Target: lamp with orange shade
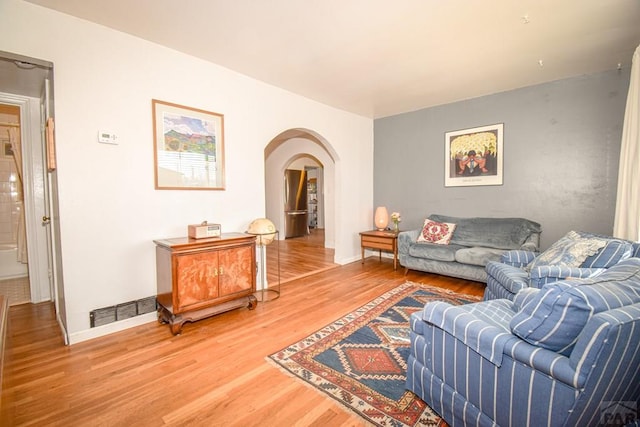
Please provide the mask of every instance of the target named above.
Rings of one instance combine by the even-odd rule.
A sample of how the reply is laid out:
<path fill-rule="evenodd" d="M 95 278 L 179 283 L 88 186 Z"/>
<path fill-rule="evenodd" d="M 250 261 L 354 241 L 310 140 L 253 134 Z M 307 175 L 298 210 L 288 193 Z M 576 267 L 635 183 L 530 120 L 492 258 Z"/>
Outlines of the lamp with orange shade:
<path fill-rule="evenodd" d="M 387 227 L 389 218 L 387 208 L 382 206 L 376 208 L 374 218 L 375 225 L 378 231 L 383 231 Z"/>

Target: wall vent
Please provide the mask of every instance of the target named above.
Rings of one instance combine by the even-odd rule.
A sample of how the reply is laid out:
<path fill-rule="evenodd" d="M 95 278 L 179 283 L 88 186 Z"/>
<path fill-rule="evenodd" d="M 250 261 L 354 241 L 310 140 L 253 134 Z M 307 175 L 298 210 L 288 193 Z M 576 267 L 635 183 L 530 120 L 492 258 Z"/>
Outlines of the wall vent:
<path fill-rule="evenodd" d="M 137 316 L 137 303 L 134 301 L 116 305 L 116 320 L 122 320 L 133 317 Z"/>
<path fill-rule="evenodd" d="M 113 306 L 96 309 L 90 312 L 90 324 L 91 328 L 108 324 L 119 320 L 123 320 L 129 318 L 155 311 L 157 308 L 156 297 L 152 296 L 138 300 L 123 303 Z"/>
<path fill-rule="evenodd" d="M 137 315 L 145 314 L 151 312 L 157 311 L 156 297 L 153 296 L 142 299 L 136 301 L 137 307 Z"/>

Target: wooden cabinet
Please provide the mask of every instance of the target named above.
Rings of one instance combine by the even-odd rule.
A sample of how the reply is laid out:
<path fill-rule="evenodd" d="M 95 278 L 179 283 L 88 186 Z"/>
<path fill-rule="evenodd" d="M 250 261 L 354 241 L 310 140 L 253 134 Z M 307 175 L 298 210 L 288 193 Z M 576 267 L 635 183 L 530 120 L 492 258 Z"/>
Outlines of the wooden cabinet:
<path fill-rule="evenodd" d="M 155 240 L 156 250 L 157 288 L 158 314 L 160 322 L 169 323 L 173 334 L 179 334 L 185 322 L 199 320 L 226 311 L 245 306 L 251 309 L 256 308 L 257 300 L 254 294 L 256 290 L 256 252 L 255 236 L 239 233 L 223 233 L 221 237 L 201 239 L 181 238 Z"/>

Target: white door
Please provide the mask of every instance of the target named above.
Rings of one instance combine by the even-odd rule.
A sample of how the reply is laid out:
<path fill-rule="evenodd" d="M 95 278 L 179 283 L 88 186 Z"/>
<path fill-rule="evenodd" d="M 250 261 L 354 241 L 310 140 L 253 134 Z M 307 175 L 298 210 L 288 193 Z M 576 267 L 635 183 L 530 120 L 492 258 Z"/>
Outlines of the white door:
<path fill-rule="evenodd" d="M 40 108 L 41 112 L 41 139 L 42 143 L 44 184 L 43 189 L 43 215 L 41 219 L 41 226 L 45 228 L 46 232 L 46 238 L 48 290 L 49 295 L 51 295 L 56 305 L 56 312 L 58 312 L 58 302 L 55 296 L 55 277 L 54 270 L 55 264 L 53 261 L 53 247 L 51 225 L 50 182 L 48 178 L 47 151 L 47 119 L 51 117 L 50 98 L 50 81 L 45 79 L 42 92 Z"/>
<path fill-rule="evenodd" d="M 47 233 L 47 253 L 49 284 L 49 290 L 55 303 L 56 316 L 64 337 L 65 344 L 69 343 L 66 324 L 66 310 L 64 304 L 64 290 L 62 276 L 62 267 L 59 255 L 60 251 L 59 224 L 57 189 L 57 169 L 55 159 L 55 123 L 53 119 L 53 102 L 51 98 L 51 81 L 46 78 L 41 108 L 42 112 L 43 148 L 45 172 L 45 212 L 42 218 L 42 226 L 46 228 Z"/>

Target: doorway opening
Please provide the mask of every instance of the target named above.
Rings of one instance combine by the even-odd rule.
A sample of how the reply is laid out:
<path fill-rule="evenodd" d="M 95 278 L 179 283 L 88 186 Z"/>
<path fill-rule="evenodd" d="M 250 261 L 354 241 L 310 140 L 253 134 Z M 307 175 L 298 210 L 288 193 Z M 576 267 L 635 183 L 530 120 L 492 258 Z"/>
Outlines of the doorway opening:
<path fill-rule="evenodd" d="M 9 305 L 16 305 L 32 301 L 29 278 L 24 205 L 24 182 L 21 143 L 21 110 L 20 106 L 8 104 L 0 104 L 0 293 L 8 298 Z"/>
<path fill-rule="evenodd" d="M 57 319 L 63 333 L 64 341 L 68 343 L 66 331 L 66 315 L 60 301 L 64 301 L 60 260 L 55 254 L 60 252 L 59 229 L 57 193 L 57 176 L 53 151 L 53 63 L 12 53 L 0 51 L 0 104 L 5 108 L 15 108 L 19 111 L 18 126 L 13 127 L 16 121 L 7 122 L 14 128 L 13 134 L 7 133 L 8 144 L 14 152 L 15 175 L 22 185 L 22 194 L 16 189 L 16 203 L 20 212 L 12 217 L 10 227 L 17 222 L 14 234 L 17 247 L 26 251 L 26 257 L 20 261 L 26 264 L 29 296 L 20 302 L 38 303 L 48 301 L 54 301 Z M 4 137 L 4 132 L 0 128 L 0 139 Z M 7 171 L 10 181 L 13 172 Z"/>
<path fill-rule="evenodd" d="M 265 149 L 265 192 L 266 214 L 274 223 L 277 229 L 281 230 L 279 243 L 283 259 L 280 270 L 283 281 L 287 281 L 336 266 L 335 261 L 335 167 L 337 156 L 331 145 L 320 135 L 308 129 L 290 129 L 281 133 L 269 142 Z M 304 208 L 305 214 L 304 233 L 287 238 L 286 234 L 287 222 L 287 183 L 286 178 L 287 170 L 299 170 L 305 176 L 304 185 L 305 193 Z M 273 272 L 267 251 L 267 270 Z"/>

